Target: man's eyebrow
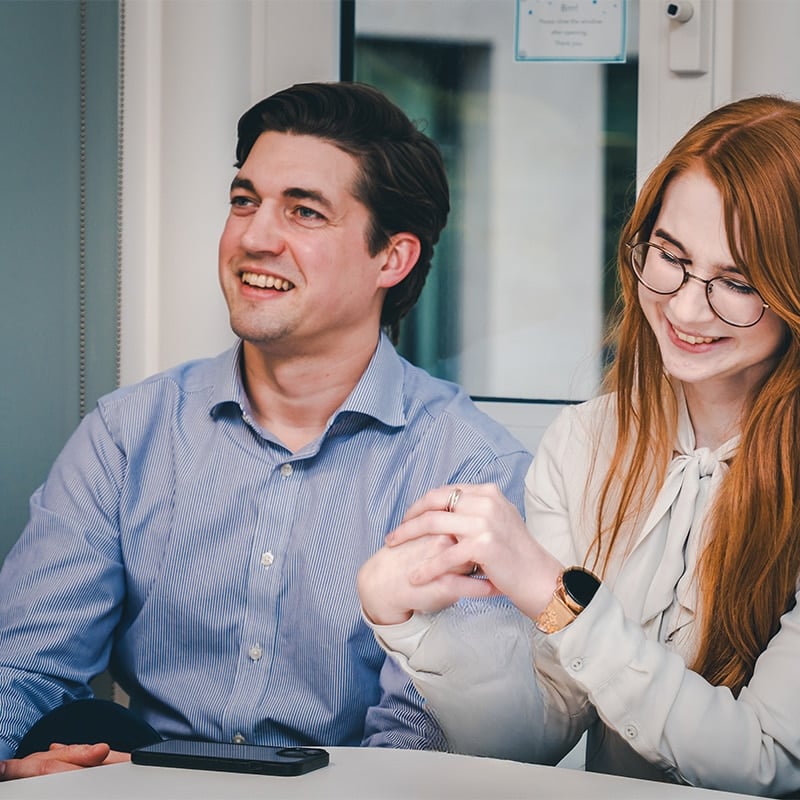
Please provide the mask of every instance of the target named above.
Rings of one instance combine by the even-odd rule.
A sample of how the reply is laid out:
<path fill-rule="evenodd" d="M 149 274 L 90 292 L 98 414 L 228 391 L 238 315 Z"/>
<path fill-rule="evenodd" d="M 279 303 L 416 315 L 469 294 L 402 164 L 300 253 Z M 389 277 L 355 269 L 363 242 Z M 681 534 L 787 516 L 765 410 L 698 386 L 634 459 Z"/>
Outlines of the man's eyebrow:
<path fill-rule="evenodd" d="M 333 210 L 333 204 L 321 191 L 299 187 L 289 187 L 282 192 L 283 197 L 300 200 L 309 200 L 315 202 L 329 210 Z M 233 191 L 239 189 L 249 192 L 253 194 L 257 194 L 254 184 L 251 180 L 237 175 L 232 179 L 230 190 Z"/>
<path fill-rule="evenodd" d="M 237 175 L 232 179 L 230 190 L 241 189 L 248 191 L 255 194 L 255 188 L 253 184 L 249 179 L 240 177 Z"/>
<path fill-rule="evenodd" d="M 321 192 L 316 190 L 297 187 L 290 187 L 283 191 L 283 196 L 289 198 L 303 200 L 310 200 L 319 204 L 329 210 L 333 210 L 333 203 Z"/>

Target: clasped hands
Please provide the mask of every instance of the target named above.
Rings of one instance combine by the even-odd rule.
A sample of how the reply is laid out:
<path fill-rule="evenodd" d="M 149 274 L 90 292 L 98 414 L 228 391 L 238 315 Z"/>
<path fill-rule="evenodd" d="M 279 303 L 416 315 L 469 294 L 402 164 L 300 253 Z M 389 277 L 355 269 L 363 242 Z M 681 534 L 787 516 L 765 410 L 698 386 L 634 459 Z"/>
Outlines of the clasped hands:
<path fill-rule="evenodd" d="M 432 613 L 447 607 L 461 599 L 506 595 L 526 615 L 535 618 L 546 606 L 554 590 L 562 565 L 532 537 L 517 510 L 494 484 L 461 485 L 432 489 L 409 508 L 400 525 L 386 537 L 385 546 L 361 567 L 358 577 L 358 588 L 365 615 L 376 624 L 397 624 L 406 620 L 416 611 Z M 479 567 L 479 576 L 474 575 L 474 567 Z"/>

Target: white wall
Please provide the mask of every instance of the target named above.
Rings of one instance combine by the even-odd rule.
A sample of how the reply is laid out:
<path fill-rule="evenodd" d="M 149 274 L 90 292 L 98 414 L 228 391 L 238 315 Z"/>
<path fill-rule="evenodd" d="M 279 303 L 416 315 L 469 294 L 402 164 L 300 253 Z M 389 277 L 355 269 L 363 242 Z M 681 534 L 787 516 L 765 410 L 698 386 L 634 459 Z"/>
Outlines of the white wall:
<path fill-rule="evenodd" d="M 800 48 L 797 43 L 800 32 L 800 4 L 795 0 L 736 0 L 733 15 L 733 37 L 732 50 L 735 56 L 732 60 L 731 77 L 732 81 L 731 94 L 737 98 L 759 93 L 778 93 L 794 98 L 800 98 Z"/>

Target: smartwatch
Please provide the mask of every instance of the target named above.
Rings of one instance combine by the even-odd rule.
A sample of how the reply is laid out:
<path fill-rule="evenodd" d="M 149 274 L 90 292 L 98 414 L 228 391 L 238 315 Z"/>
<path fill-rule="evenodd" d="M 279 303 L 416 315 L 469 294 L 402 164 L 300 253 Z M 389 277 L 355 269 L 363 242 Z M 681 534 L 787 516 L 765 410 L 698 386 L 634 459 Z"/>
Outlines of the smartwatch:
<path fill-rule="evenodd" d="M 544 633 L 553 633 L 561 630 L 574 620 L 591 601 L 600 585 L 600 580 L 591 572 L 581 567 L 571 567 L 562 571 L 557 580 L 556 588 L 550 601 L 534 622 L 536 627 Z"/>

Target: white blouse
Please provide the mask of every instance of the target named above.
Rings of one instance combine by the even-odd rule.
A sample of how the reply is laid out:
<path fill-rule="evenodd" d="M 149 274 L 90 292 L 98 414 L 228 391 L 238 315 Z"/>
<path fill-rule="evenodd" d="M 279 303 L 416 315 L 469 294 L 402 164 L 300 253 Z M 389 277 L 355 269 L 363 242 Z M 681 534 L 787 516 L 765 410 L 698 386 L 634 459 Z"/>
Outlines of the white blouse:
<path fill-rule="evenodd" d="M 782 616 L 780 629 L 757 662 L 752 679 L 736 699 L 728 688 L 712 686 L 686 666 L 696 651 L 698 630 L 695 576 L 705 514 L 740 440 L 735 437 L 713 452 L 696 446 L 690 419 L 681 396 L 675 454 L 645 520 L 632 520 L 628 546 L 611 558 L 603 583 L 590 605 L 564 630 L 547 636 L 505 601 L 464 601 L 435 615 L 416 614 L 400 626 L 372 626 L 381 645 L 401 663 L 421 691 L 455 751 L 555 764 L 588 729 L 586 768 L 592 770 L 772 796 L 800 790 L 800 692 L 794 680 L 800 665 L 800 606 Z M 545 434 L 526 480 L 527 525 L 532 535 L 566 565 L 582 564 L 594 538 L 596 502 L 615 438 L 613 397 L 606 396 L 564 410 Z M 591 468 L 596 435 L 601 442 L 597 463 Z"/>

